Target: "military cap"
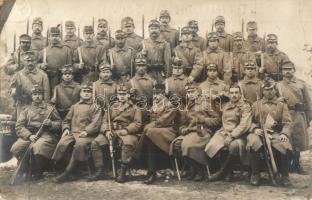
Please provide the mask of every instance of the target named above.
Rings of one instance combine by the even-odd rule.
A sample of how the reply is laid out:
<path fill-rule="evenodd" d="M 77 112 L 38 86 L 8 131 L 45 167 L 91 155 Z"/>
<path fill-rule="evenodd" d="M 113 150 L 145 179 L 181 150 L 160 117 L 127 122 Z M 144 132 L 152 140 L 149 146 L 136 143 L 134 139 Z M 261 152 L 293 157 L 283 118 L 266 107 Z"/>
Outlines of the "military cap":
<path fill-rule="evenodd" d="M 266 41 L 267 40 L 269 42 L 277 42 L 278 40 L 278 38 L 276 34 L 268 34 L 267 37 Z"/>
<path fill-rule="evenodd" d="M 121 30 L 116 30 L 115 33 L 115 38 L 125 38 L 126 36 L 125 32 L 124 32 Z"/>
<path fill-rule="evenodd" d="M 51 26 L 50 31 L 51 36 L 52 34 L 55 35 L 60 35 L 60 31 L 58 27 L 52 27 Z"/>
<path fill-rule="evenodd" d="M 186 82 L 185 89 L 187 91 L 193 91 L 198 89 L 197 85 L 193 82 L 192 84 L 192 82 L 188 82 L 187 84 Z"/>
<path fill-rule="evenodd" d="M 70 20 L 69 20 L 65 22 L 65 27 L 75 27 L 75 22 Z"/>
<path fill-rule="evenodd" d="M 22 53 L 22 57 L 23 56 L 25 60 L 31 58 L 35 58 L 36 54 L 36 52 L 32 50 L 28 50 L 30 51 L 26 51 Z"/>
<path fill-rule="evenodd" d="M 92 26 L 84 26 L 83 32 L 87 34 L 93 34 L 94 32 L 94 30 Z"/>
<path fill-rule="evenodd" d="M 122 19 L 121 22 L 121 27 L 123 27 L 127 25 L 134 25 L 134 22 L 132 18 L 130 17 L 126 17 Z"/>
<path fill-rule="evenodd" d="M 68 65 L 64 65 L 61 69 L 62 70 L 60 70 L 62 74 L 66 74 L 64 73 L 69 74 L 69 73 L 72 74 L 73 72 L 73 66 L 70 64 L 66 64 Z"/>
<path fill-rule="evenodd" d="M 81 84 L 81 90 L 87 90 L 92 91 L 93 87 L 93 86 L 92 82 L 88 81 L 84 82 Z"/>
<path fill-rule="evenodd" d="M 36 17 L 35 19 L 34 17 L 32 24 L 37 24 L 42 25 L 43 23 L 42 18 L 40 17 Z"/>
<path fill-rule="evenodd" d="M 181 34 L 191 34 L 191 29 L 188 27 L 183 27 L 181 30 Z"/>
<path fill-rule="evenodd" d="M 187 25 L 190 27 L 197 27 L 198 29 L 198 22 L 195 20 L 192 20 L 188 21 Z"/>
<path fill-rule="evenodd" d="M 183 67 L 182 64 L 183 63 L 181 58 L 177 57 L 174 57 L 172 61 L 172 63 L 173 67 L 178 68 L 182 68 Z"/>
<path fill-rule="evenodd" d="M 207 38 L 208 40 L 217 39 L 218 40 L 219 39 L 218 34 L 217 32 L 211 32 L 207 34 Z"/>
<path fill-rule="evenodd" d="M 247 60 L 248 61 L 245 61 L 244 65 L 245 69 L 247 67 L 251 68 L 249 67 L 256 68 L 256 61 L 254 60 Z"/>
<path fill-rule="evenodd" d="M 43 93 L 44 92 L 42 87 L 40 85 L 36 84 L 32 87 L 31 92 L 32 94 L 37 93 Z"/>
<path fill-rule="evenodd" d="M 295 69 L 295 65 L 294 64 L 292 61 L 288 61 L 284 63 L 283 62 L 282 69 Z"/>
<path fill-rule="evenodd" d="M 164 84 L 157 84 L 159 83 L 155 84 L 153 90 L 157 93 L 164 93 L 166 88 Z"/>
<path fill-rule="evenodd" d="M 31 37 L 30 36 L 26 34 L 21 34 L 23 35 L 20 35 L 19 39 L 20 43 L 21 41 L 26 42 L 30 42 L 31 41 Z"/>
<path fill-rule="evenodd" d="M 161 10 L 160 13 L 160 17 L 166 17 L 164 16 L 169 17 L 170 17 L 170 14 L 168 10 Z"/>
<path fill-rule="evenodd" d="M 254 21 L 249 21 L 247 24 L 247 30 L 248 28 L 251 29 L 257 29 L 257 23 Z"/>
<path fill-rule="evenodd" d="M 213 63 L 208 63 L 210 64 L 206 65 L 206 68 L 207 70 L 212 69 L 217 69 L 217 64 Z"/>
<path fill-rule="evenodd" d="M 262 87 L 264 90 L 268 90 L 274 88 L 275 88 L 275 81 L 273 79 L 269 78 L 265 78 L 263 81 Z"/>
<path fill-rule="evenodd" d="M 109 70 L 111 71 L 111 66 L 108 64 L 110 63 L 104 62 L 100 64 L 99 68 L 100 72 L 103 72 Z"/>
<path fill-rule="evenodd" d="M 138 53 L 135 59 L 135 64 L 138 65 L 146 65 L 147 64 L 147 60 L 145 55 L 143 55 L 145 54 L 141 52 L 139 53 Z"/>
<path fill-rule="evenodd" d="M 124 84 L 121 84 L 117 86 L 117 93 L 128 93 L 129 90 L 128 89 Z"/>
<path fill-rule="evenodd" d="M 154 19 L 150 21 L 148 27 L 160 27 L 160 25 L 159 21 L 158 21 Z"/>
<path fill-rule="evenodd" d="M 225 23 L 225 18 L 222 16 L 217 16 L 215 19 L 215 24 L 220 23 Z"/>
<path fill-rule="evenodd" d="M 235 32 L 233 35 L 233 39 L 236 40 L 243 40 L 243 36 L 242 32 Z"/>
<path fill-rule="evenodd" d="M 102 24 L 103 25 L 107 26 L 108 25 L 108 21 L 106 19 L 102 18 L 98 19 L 98 25 Z"/>

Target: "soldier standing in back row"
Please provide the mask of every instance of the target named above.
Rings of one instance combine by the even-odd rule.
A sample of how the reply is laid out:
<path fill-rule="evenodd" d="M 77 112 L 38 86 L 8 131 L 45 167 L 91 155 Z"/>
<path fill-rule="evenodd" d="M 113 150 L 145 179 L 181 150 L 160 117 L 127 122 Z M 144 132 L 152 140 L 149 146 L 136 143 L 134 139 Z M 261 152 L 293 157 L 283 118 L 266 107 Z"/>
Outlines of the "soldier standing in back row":
<path fill-rule="evenodd" d="M 142 42 L 143 38 L 135 33 L 134 32 L 135 27 L 133 19 L 130 17 L 126 17 L 122 19 L 121 24 L 121 28 L 122 30 L 125 34 L 126 44 L 127 46 L 132 48 L 137 52 L 141 51 L 142 49 Z"/>
<path fill-rule="evenodd" d="M 33 19 L 32 28 L 33 32 L 31 42 L 31 47 L 33 50 L 40 51 L 45 48 L 48 44 L 47 42 L 47 38 L 42 35 L 43 27 L 43 22 L 41 18 L 40 17 L 36 17 L 38 18 Z"/>
<path fill-rule="evenodd" d="M 215 27 L 218 34 L 219 42 L 219 46 L 223 51 L 228 52 L 232 52 L 233 48 L 233 39 L 232 35 L 229 34 L 225 32 L 225 20 L 223 16 L 218 16 L 217 18 L 216 16 L 214 23 L 215 23 Z"/>
<path fill-rule="evenodd" d="M 115 46 L 115 43 L 113 38 L 109 38 L 109 36 L 108 31 L 109 33 L 108 27 L 108 23 L 106 19 L 98 19 L 97 35 L 96 36 L 94 39 L 95 43 L 98 45 L 99 45 L 103 46 L 105 50 L 107 50 Z"/>
<path fill-rule="evenodd" d="M 290 141 L 293 147 L 292 160 L 291 171 L 301 174 L 306 174 L 302 167 L 300 163 L 300 152 L 308 149 L 309 145 L 309 137 L 307 131 L 307 123 L 311 124 L 310 123 L 312 118 L 312 103 L 307 84 L 302 80 L 295 77 L 295 68 L 294 63 L 289 62 L 282 65 L 283 80 L 277 83 L 277 88 L 280 97 L 284 99 L 288 106 L 290 114 L 292 119 L 293 125 Z"/>
<path fill-rule="evenodd" d="M 40 62 L 39 67 L 47 73 L 49 79 L 51 92 L 52 93 L 54 88 L 60 81 L 60 70 L 63 66 L 68 64 L 72 64 L 72 53 L 70 48 L 69 47 L 62 44 L 60 34 L 60 30 L 56 27 L 51 27 L 50 29 L 49 40 L 50 41 L 49 45 L 40 52 L 40 58 L 41 64 Z"/>
<path fill-rule="evenodd" d="M 75 34 L 76 30 L 76 26 L 74 21 L 66 21 L 65 24 L 65 31 L 66 33 L 64 38 L 63 43 L 68 46 L 73 50 L 78 49 L 76 48 L 82 44 L 82 39 L 81 39 Z M 80 31 L 79 29 L 78 31 Z"/>
<path fill-rule="evenodd" d="M 170 43 L 171 50 L 175 48 L 179 43 L 179 32 L 175 29 L 171 27 L 170 26 L 169 24 L 171 20 L 171 17 L 168 10 L 162 10 L 160 13 L 159 20 L 160 24 L 160 34 L 162 38 L 163 39 L 169 43 Z"/>
<path fill-rule="evenodd" d="M 76 81 L 80 83 L 82 82 L 89 81 L 93 82 L 97 80 L 98 78 L 98 67 L 102 62 L 106 61 L 106 52 L 104 47 L 100 45 L 95 43 L 93 39 L 94 35 L 94 31 L 92 26 L 85 26 L 83 32 L 84 40 L 81 46 L 77 48 L 74 52 L 73 59 L 74 65 L 76 69 Z"/>
<path fill-rule="evenodd" d="M 257 34 L 257 23 L 254 21 L 249 21 L 247 24 L 247 32 L 248 34 L 247 39 L 245 42 L 245 46 L 248 51 L 253 52 L 257 52 L 261 51 L 264 52 L 265 50 L 265 45 L 264 38 L 260 38 Z"/>
<path fill-rule="evenodd" d="M 198 28 L 198 23 L 196 20 L 192 20 L 188 22 L 187 25 L 191 30 L 193 38 L 192 36 L 192 42 L 194 45 L 194 46 L 198 48 L 202 51 L 204 51 L 206 49 L 207 45 L 207 41 L 205 39 L 198 35 L 199 27 Z"/>
<path fill-rule="evenodd" d="M 115 33 L 115 47 L 112 48 L 108 50 L 108 59 L 111 65 L 113 75 L 113 79 L 120 83 L 124 83 L 131 79 L 134 75 L 135 73 L 134 64 L 135 54 L 136 54 L 135 50 L 130 47 L 126 46 L 125 32 L 118 30 Z"/>
<path fill-rule="evenodd" d="M 150 38 L 143 40 L 143 53 L 146 54 L 148 66 L 147 71 L 149 75 L 159 83 L 162 84 L 165 78 L 165 77 L 169 77 L 171 72 L 170 63 L 171 55 L 170 44 L 160 37 L 160 23 L 156 20 L 151 20 L 148 27 L 149 27 Z"/>

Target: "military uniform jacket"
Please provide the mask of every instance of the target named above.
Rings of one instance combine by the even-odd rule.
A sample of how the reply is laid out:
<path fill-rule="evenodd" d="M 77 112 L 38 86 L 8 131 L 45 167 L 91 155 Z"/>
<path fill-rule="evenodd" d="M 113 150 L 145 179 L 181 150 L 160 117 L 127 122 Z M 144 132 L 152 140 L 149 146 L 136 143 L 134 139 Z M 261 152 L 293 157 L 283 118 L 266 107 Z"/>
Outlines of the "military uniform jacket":
<path fill-rule="evenodd" d="M 179 96 L 180 98 L 184 98 L 186 97 L 186 93 L 185 86 L 187 82 L 187 78 L 186 76 L 182 74 L 181 76 L 172 76 L 166 79 L 165 82 L 166 92 L 175 95 Z"/>
<path fill-rule="evenodd" d="M 193 36 L 192 42 L 194 46 L 198 48 L 202 51 L 204 51 L 207 47 L 207 41 L 205 39 L 198 35 L 194 35 L 196 36 Z"/>
<path fill-rule="evenodd" d="M 75 104 L 71 106 L 70 110 L 63 121 L 62 126 L 62 130 L 69 129 L 74 136 L 78 136 L 80 132 L 85 131 L 87 132 L 88 136 L 92 136 L 90 137 L 96 136 L 100 129 L 101 124 L 102 120 L 102 114 L 101 109 L 96 106 L 96 105 L 92 103 L 92 100 L 88 101 L 85 101 L 81 100 Z"/>
<path fill-rule="evenodd" d="M 100 79 L 93 83 L 94 85 L 94 92 L 93 96 L 94 100 L 98 100 L 96 99 L 99 98 L 105 100 L 105 102 L 111 102 L 115 97 L 117 88 L 117 84 L 112 80 L 111 79 L 107 81 L 104 81 Z"/>
<path fill-rule="evenodd" d="M 136 52 L 140 52 L 142 49 L 142 42 L 143 38 L 140 36 L 134 33 L 132 33 L 126 36 L 126 46 L 133 48 Z"/>
<path fill-rule="evenodd" d="M 33 50 L 40 51 L 43 49 L 47 46 L 47 38 L 41 35 L 39 36 L 35 36 L 37 35 L 33 34 L 31 40 L 31 47 Z"/>
<path fill-rule="evenodd" d="M 135 73 L 134 68 L 135 50 L 127 46 L 124 46 L 122 49 L 116 46 L 113 48 L 108 50 L 108 60 L 109 58 L 111 64 L 113 63 L 112 67 L 112 71 L 114 78 L 119 79 L 122 77 L 120 76 L 134 76 Z M 112 61 L 110 60 L 111 58 L 112 60 Z"/>
<path fill-rule="evenodd" d="M 228 93 L 229 87 L 225 84 L 226 83 L 218 78 L 214 80 L 211 80 L 207 78 L 207 80 L 206 80 L 199 85 L 199 87 L 202 91 L 202 94 L 205 96 L 209 97 L 211 93 L 211 95 L 217 95 L 221 93 L 224 93 L 222 94 L 227 95 Z"/>
<path fill-rule="evenodd" d="M 98 45 L 102 45 L 100 46 L 104 47 L 105 50 L 107 50 L 115 46 L 115 42 L 113 38 L 111 36 L 110 40 L 111 38 L 111 44 L 110 44 L 108 35 L 103 36 L 98 34 L 97 34 L 95 38 L 94 39 L 95 44 Z"/>
<path fill-rule="evenodd" d="M 116 102 L 110 106 L 110 110 L 104 114 L 103 122 L 101 128 L 101 134 L 110 129 L 109 128 L 108 113 L 110 116 L 111 127 L 113 130 L 117 130 L 126 129 L 129 135 L 138 135 L 142 125 L 142 115 L 141 110 L 134 105 L 129 102 L 122 104 L 120 102 Z"/>
<path fill-rule="evenodd" d="M 227 52 L 231 52 L 233 49 L 233 36 L 225 32 L 221 33 L 218 33 L 219 39 L 219 46 L 223 51 Z"/>
<path fill-rule="evenodd" d="M 46 73 L 39 69 L 35 68 L 34 70 L 30 71 L 29 72 L 28 68 L 24 68 L 24 69 L 16 73 L 13 77 L 11 85 L 11 88 L 16 88 L 16 97 L 17 101 L 22 102 L 26 104 L 29 104 L 32 100 L 32 95 L 31 91 L 34 86 L 35 85 L 39 85 L 43 88 L 44 94 L 44 99 L 47 103 L 50 99 L 50 87 L 48 78 L 46 74 Z"/>
<path fill-rule="evenodd" d="M 70 37 L 71 36 L 65 35 L 63 42 L 65 45 L 69 47 L 73 50 L 77 49 L 77 47 L 79 47 L 83 42 L 83 40 L 79 38 L 77 37 L 79 36 L 74 35 Z"/>
<path fill-rule="evenodd" d="M 244 45 L 248 51 L 252 52 L 256 52 L 260 51 L 264 52 L 265 50 L 265 44 L 264 40 L 256 35 L 255 37 L 248 36 L 246 41 L 245 41 Z"/>
<path fill-rule="evenodd" d="M 232 78 L 236 78 L 234 79 L 239 80 L 243 79 L 244 75 L 244 71 L 245 69 L 244 65 L 246 61 L 251 60 L 255 60 L 256 58 L 255 54 L 254 54 L 250 52 L 246 51 L 246 49 L 240 49 L 240 50 L 234 47 L 233 52 L 230 52 L 230 56 L 233 61 L 232 72 Z"/>
<path fill-rule="evenodd" d="M 282 52 L 277 49 L 276 51 L 272 53 L 268 53 L 267 50 L 263 55 L 263 59 L 264 65 L 263 63 L 264 69 L 265 71 L 263 72 L 270 74 L 281 74 L 282 72 L 281 68 L 284 63 L 289 61 L 289 57 L 283 52 Z M 259 62 L 261 63 L 261 61 Z M 259 65 L 261 66 L 263 65 Z"/>
<path fill-rule="evenodd" d="M 79 84 L 73 81 L 70 83 L 65 83 L 63 80 L 61 83 L 57 85 L 54 89 L 53 97 L 51 99 L 51 103 L 54 103 L 56 106 L 56 108 L 59 112 L 64 111 L 68 111 L 72 105 L 78 102 L 80 98 L 80 92 L 81 88 Z"/>
<path fill-rule="evenodd" d="M 159 37 L 156 40 L 148 39 L 143 40 L 143 47 L 147 52 L 147 54 L 148 72 L 157 71 L 164 71 L 166 76 L 170 76 L 171 73 L 170 62 L 171 55 L 170 44 L 164 40 Z"/>
<path fill-rule="evenodd" d="M 166 41 L 170 44 L 171 49 L 175 48 L 179 43 L 179 34 L 178 30 L 175 29 L 169 26 L 166 27 L 162 26 L 160 28 L 160 36 Z"/>
<path fill-rule="evenodd" d="M 245 76 L 245 78 L 238 83 L 238 84 L 240 87 L 241 88 L 243 97 L 251 104 L 259 99 L 263 98 L 262 97 L 262 81 L 256 77 L 252 79 L 247 79 Z"/>
<path fill-rule="evenodd" d="M 200 62 L 202 58 L 202 54 L 199 48 L 195 47 L 192 43 L 189 44 L 185 43 L 181 43 L 176 47 L 174 51 L 175 55 L 181 59 L 182 59 L 182 65 L 186 74 L 187 75 L 191 74 L 192 70 L 199 70 L 196 68 L 201 68 L 201 66 L 193 66 L 196 65 L 200 65 Z"/>
<path fill-rule="evenodd" d="M 195 78 L 198 77 L 203 76 L 205 72 L 205 70 L 204 70 L 208 64 L 213 63 L 217 64 L 217 67 L 219 78 L 225 81 L 226 85 L 227 84 L 231 83 L 232 69 L 231 67 L 232 61 L 228 53 L 226 53 L 221 49 L 219 48 L 215 50 L 211 50 L 208 46 L 207 50 L 203 52 L 203 56 L 200 65 L 195 65 L 199 67 L 197 69 L 192 71 L 191 76 Z"/>

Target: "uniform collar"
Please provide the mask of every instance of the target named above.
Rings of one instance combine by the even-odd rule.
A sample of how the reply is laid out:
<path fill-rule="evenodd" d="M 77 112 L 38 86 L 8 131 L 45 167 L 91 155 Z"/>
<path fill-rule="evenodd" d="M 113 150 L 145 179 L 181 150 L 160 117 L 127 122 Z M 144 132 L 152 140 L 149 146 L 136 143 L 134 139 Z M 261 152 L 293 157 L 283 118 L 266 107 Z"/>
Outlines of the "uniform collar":
<path fill-rule="evenodd" d="M 207 48 L 207 52 L 210 53 L 214 52 L 217 53 L 221 52 L 222 50 L 219 46 L 218 48 L 214 50 L 210 49 L 209 45 Z"/>
<path fill-rule="evenodd" d="M 83 42 L 82 46 L 86 48 L 96 48 L 97 46 L 93 40 L 91 43 L 85 42 Z"/>
<path fill-rule="evenodd" d="M 189 43 L 182 42 L 180 45 L 182 48 L 186 48 L 191 49 L 194 47 L 192 43 L 191 42 Z"/>
<path fill-rule="evenodd" d="M 59 47 L 57 48 L 62 48 L 63 46 L 64 45 L 60 42 L 61 43 L 58 43 L 54 45 L 52 45 L 52 42 L 49 46 L 50 48 Z"/>
<path fill-rule="evenodd" d="M 38 108 L 44 108 L 42 109 L 46 108 L 47 104 L 46 106 L 46 102 L 45 104 L 43 100 L 39 105 L 37 105 L 33 102 L 32 101 L 32 106 Z"/>
<path fill-rule="evenodd" d="M 127 37 L 134 38 L 138 37 L 137 36 L 134 32 L 132 33 L 127 35 Z"/>
<path fill-rule="evenodd" d="M 199 41 L 200 39 L 199 34 L 198 36 L 197 32 L 195 36 L 194 34 L 192 40 L 195 41 Z"/>
<path fill-rule="evenodd" d="M 43 39 L 43 36 L 41 35 L 37 36 L 39 35 L 32 34 L 32 40 L 37 39 Z"/>
<path fill-rule="evenodd" d="M 110 79 L 106 81 L 105 81 L 101 79 L 99 79 L 100 83 L 103 84 L 107 84 L 111 85 L 115 82 L 111 79 Z"/>
<path fill-rule="evenodd" d="M 231 108 L 240 107 L 244 104 L 244 100 L 242 99 L 241 99 L 236 103 L 231 103 L 233 102 L 229 101 L 227 108 Z"/>
<path fill-rule="evenodd" d="M 259 35 L 252 36 L 248 35 L 247 38 L 247 40 L 254 41 L 260 41 L 261 39 L 257 36 Z"/>
<path fill-rule="evenodd" d="M 248 84 L 249 83 L 253 83 L 254 84 L 258 83 L 259 80 L 255 77 L 251 79 L 246 79 L 248 78 L 244 77 L 243 82 Z"/>
<path fill-rule="evenodd" d="M 100 40 L 104 39 L 108 40 L 108 35 L 107 34 L 103 36 L 104 35 L 100 35 L 99 32 L 96 36 L 96 39 Z"/>
<path fill-rule="evenodd" d="M 27 74 L 37 74 L 37 68 L 36 67 L 32 70 L 30 71 L 26 66 L 24 69 L 24 73 Z"/>
<path fill-rule="evenodd" d="M 270 100 L 269 100 L 266 98 L 264 96 L 262 100 L 263 104 L 277 104 L 278 102 L 277 98 L 275 97 L 274 99 Z"/>
<path fill-rule="evenodd" d="M 71 36 L 65 35 L 64 40 L 65 41 L 74 41 L 78 40 L 78 37 L 75 35 Z"/>
<path fill-rule="evenodd" d="M 142 79 L 148 80 L 149 78 L 149 77 L 146 73 L 144 76 L 140 76 L 136 74 L 134 77 L 135 78 L 139 80 Z"/>
<path fill-rule="evenodd" d="M 218 78 L 217 78 L 214 80 L 209 80 L 208 77 L 206 81 L 210 84 L 215 85 L 219 85 L 220 81 L 222 81 Z"/>
<path fill-rule="evenodd" d="M 297 81 L 296 77 L 294 76 L 293 75 L 292 79 L 289 80 L 284 78 L 283 79 L 284 82 L 288 83 L 293 82 L 291 83 L 296 83 Z"/>
<path fill-rule="evenodd" d="M 125 44 L 122 48 L 120 48 L 116 46 L 115 47 L 116 52 L 122 52 L 120 51 L 126 52 L 127 50 L 127 48 Z"/>
<path fill-rule="evenodd" d="M 78 103 L 81 104 L 86 104 L 91 105 L 93 103 L 92 100 L 92 99 L 86 101 L 81 99 L 80 99 Z"/>
<path fill-rule="evenodd" d="M 174 80 L 183 80 L 185 77 L 183 73 L 182 75 L 178 76 L 173 76 L 175 75 L 172 76 Z"/>
<path fill-rule="evenodd" d="M 224 37 L 224 39 L 227 35 L 227 33 L 225 31 L 221 33 L 217 32 L 219 37 Z"/>
<path fill-rule="evenodd" d="M 162 25 L 160 27 L 160 31 L 163 32 L 170 32 L 172 28 L 168 25 L 167 27 L 166 27 Z"/>
<path fill-rule="evenodd" d="M 62 86 L 65 87 L 74 88 L 75 86 L 73 81 L 72 81 L 68 83 L 66 83 L 66 82 L 62 80 L 61 83 Z"/>

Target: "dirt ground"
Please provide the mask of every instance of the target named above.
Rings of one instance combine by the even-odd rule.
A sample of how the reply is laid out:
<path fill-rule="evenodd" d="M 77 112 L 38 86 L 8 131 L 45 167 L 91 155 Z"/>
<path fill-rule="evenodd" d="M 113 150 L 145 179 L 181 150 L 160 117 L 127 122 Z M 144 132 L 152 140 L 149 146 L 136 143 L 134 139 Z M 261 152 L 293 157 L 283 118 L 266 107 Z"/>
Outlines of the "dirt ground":
<path fill-rule="evenodd" d="M 288 188 L 276 187 L 271 186 L 263 180 L 262 186 L 254 187 L 249 185 L 246 177 L 236 177 L 236 181 L 229 183 L 221 182 L 201 182 L 197 183 L 189 181 L 178 182 L 175 177 L 170 177 L 167 182 L 164 177 L 165 172 L 161 174 L 156 184 L 147 186 L 142 183 L 144 171 L 140 170 L 131 172 L 134 180 L 124 184 L 117 183 L 111 180 L 107 180 L 92 182 L 88 182 L 84 179 L 72 182 L 61 184 L 55 184 L 52 180 L 55 175 L 50 175 L 42 181 L 32 182 L 17 186 L 13 186 L 9 185 L 9 180 L 12 173 L 12 169 L 0 169 L 0 200 L 62 200 L 111 199 L 154 199 L 158 200 L 167 199 L 175 199 L 180 200 L 193 199 L 191 200 L 199 199 L 226 200 L 230 199 L 233 200 L 237 199 L 241 200 L 260 199 L 258 200 L 285 199 L 295 200 L 304 199 L 312 199 L 312 149 L 303 153 L 302 158 L 302 163 L 304 167 L 309 173 L 309 175 L 303 175 L 291 174 L 291 179 L 293 186 Z"/>

